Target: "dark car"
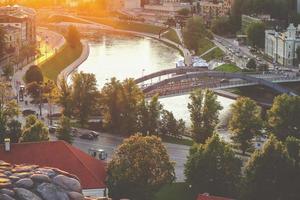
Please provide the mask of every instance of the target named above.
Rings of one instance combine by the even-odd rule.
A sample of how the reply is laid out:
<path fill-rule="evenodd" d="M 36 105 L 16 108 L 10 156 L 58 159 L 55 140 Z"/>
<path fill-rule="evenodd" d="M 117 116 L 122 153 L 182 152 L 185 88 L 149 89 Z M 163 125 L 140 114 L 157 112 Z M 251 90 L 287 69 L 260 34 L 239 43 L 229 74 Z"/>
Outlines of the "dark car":
<path fill-rule="evenodd" d="M 93 135 L 94 138 L 97 138 L 99 135 L 100 134 L 94 131 L 91 131 L 89 134 Z"/>
<path fill-rule="evenodd" d="M 95 137 L 92 135 L 88 133 L 84 134 L 83 134 L 79 137 L 82 139 L 93 140 Z"/>

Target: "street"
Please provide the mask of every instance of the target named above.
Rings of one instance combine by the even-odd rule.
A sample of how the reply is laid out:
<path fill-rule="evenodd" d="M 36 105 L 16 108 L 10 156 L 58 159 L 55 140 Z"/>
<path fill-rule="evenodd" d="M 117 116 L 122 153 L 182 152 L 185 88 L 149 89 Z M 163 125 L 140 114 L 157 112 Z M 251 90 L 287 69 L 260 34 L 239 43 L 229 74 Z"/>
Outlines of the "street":
<path fill-rule="evenodd" d="M 78 137 L 74 138 L 73 145 L 74 146 L 78 148 L 87 153 L 89 148 L 103 149 L 104 150 L 108 153 L 108 161 L 111 160 L 113 153 L 122 142 L 124 138 L 110 134 L 106 133 L 99 133 L 99 137 L 97 139 L 93 140 L 89 140 L 81 139 Z M 189 146 L 174 144 L 167 143 L 163 143 L 165 146 L 170 157 L 170 160 L 175 162 L 175 168 L 176 180 L 177 182 L 181 182 L 185 180 L 184 171 L 184 164 L 186 163 L 188 154 L 189 152 Z M 79 129 L 79 135 L 88 132 L 88 130 Z M 50 137 L 51 140 L 56 140 L 56 136 L 52 135 Z"/>

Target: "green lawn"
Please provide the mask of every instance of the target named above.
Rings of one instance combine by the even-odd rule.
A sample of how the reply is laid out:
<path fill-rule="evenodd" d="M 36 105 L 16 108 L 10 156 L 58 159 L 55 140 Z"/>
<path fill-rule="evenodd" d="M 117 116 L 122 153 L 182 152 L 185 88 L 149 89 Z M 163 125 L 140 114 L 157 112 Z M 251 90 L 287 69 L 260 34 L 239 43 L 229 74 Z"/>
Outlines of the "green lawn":
<path fill-rule="evenodd" d="M 178 44 L 181 44 L 180 40 L 175 30 L 171 29 L 167 32 L 167 33 L 163 35 L 163 38 L 169 39 L 169 40 L 174 42 Z"/>
<path fill-rule="evenodd" d="M 162 188 L 155 196 L 153 200 L 195 200 L 196 198 L 191 192 L 187 184 L 185 183 L 172 183 L 174 184 L 167 185 Z"/>
<path fill-rule="evenodd" d="M 224 52 L 219 48 L 216 48 L 207 54 L 203 56 L 203 59 L 207 61 L 208 62 L 214 59 L 220 59 L 224 56 Z"/>
<path fill-rule="evenodd" d="M 133 22 L 120 21 L 118 20 L 107 18 L 100 18 L 88 17 L 83 18 L 94 22 L 99 23 L 106 25 L 111 26 L 117 29 L 132 31 L 148 33 L 155 34 L 159 34 L 160 30 L 164 28 L 163 27 L 157 26 L 154 25 L 141 23 Z"/>
<path fill-rule="evenodd" d="M 191 139 L 182 139 L 168 136 L 164 136 L 163 138 L 162 136 L 162 141 L 168 143 L 179 144 L 188 146 L 192 146 L 193 144 L 193 140 Z"/>
<path fill-rule="evenodd" d="M 234 73 L 236 72 L 240 72 L 243 70 L 235 65 L 231 64 L 224 64 L 214 69 L 217 71 L 228 72 Z"/>
<path fill-rule="evenodd" d="M 200 40 L 199 39 L 198 49 L 196 53 L 196 54 L 200 56 L 200 55 L 204 53 L 215 46 L 214 43 L 209 40 L 205 38 L 204 38 Z"/>
<path fill-rule="evenodd" d="M 82 45 L 79 45 L 79 46 L 75 48 L 71 48 L 67 43 L 60 52 L 59 52 L 47 61 L 44 63 L 40 65 L 40 67 L 45 78 L 48 79 L 56 81 L 57 77 L 62 70 L 64 69 L 72 63 L 78 58 L 79 58 L 82 52 Z"/>

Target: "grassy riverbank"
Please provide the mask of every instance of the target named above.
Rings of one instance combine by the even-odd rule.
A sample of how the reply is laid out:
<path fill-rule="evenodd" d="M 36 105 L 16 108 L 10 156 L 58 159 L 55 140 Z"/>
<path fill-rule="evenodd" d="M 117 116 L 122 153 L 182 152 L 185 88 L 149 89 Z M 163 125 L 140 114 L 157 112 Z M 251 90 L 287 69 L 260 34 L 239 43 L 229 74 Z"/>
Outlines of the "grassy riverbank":
<path fill-rule="evenodd" d="M 60 51 L 46 62 L 40 65 L 42 72 L 46 79 L 50 79 L 51 80 L 56 81 L 57 77 L 58 77 L 59 73 L 72 63 L 78 58 L 79 58 L 82 52 L 83 48 L 82 44 L 81 44 L 75 48 L 72 48 L 69 44 L 65 44 L 62 48 L 62 50 Z"/>
<path fill-rule="evenodd" d="M 207 51 L 215 47 L 215 44 L 209 40 L 205 38 L 201 39 L 200 38 L 198 45 L 198 49 L 196 53 L 196 55 L 200 56 L 201 55 Z M 203 60 L 204 59 L 209 62 L 210 61 L 214 59 L 219 59 L 223 57 L 224 56 L 224 52 L 219 48 L 216 48 L 207 54 L 203 56 Z"/>
<path fill-rule="evenodd" d="M 181 42 L 175 30 L 171 29 L 166 33 L 162 36 L 162 37 L 167 39 L 178 44 L 181 44 Z"/>

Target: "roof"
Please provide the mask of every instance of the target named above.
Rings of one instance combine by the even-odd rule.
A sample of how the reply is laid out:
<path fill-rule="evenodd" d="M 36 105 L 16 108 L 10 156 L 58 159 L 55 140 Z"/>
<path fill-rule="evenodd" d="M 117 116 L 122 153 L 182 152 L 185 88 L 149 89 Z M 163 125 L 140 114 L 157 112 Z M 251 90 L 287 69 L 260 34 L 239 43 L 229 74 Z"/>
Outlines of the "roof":
<path fill-rule="evenodd" d="M 222 197 L 212 196 L 208 194 L 199 194 L 197 198 L 197 200 L 232 200 L 234 199 L 226 198 Z"/>
<path fill-rule="evenodd" d="M 104 183 L 106 176 L 105 163 L 92 157 L 75 147 L 63 141 L 49 141 L 47 142 L 21 143 L 17 144 L 11 144 L 11 148 L 10 152 L 4 152 L 4 145 L 0 145 L 0 159 L 13 164 L 34 164 L 38 165 L 42 167 L 51 167 L 60 169 L 67 172 L 76 175 L 80 179 L 81 183 L 83 189 L 97 189 L 106 187 Z"/>

